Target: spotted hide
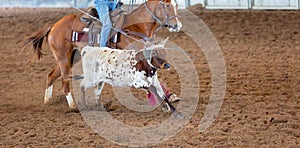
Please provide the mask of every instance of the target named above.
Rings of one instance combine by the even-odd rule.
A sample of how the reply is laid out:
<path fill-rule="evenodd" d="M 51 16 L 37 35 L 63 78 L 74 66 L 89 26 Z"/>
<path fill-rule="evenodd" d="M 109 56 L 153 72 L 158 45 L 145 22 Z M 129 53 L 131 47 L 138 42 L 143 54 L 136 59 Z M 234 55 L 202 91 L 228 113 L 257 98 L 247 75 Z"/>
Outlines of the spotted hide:
<path fill-rule="evenodd" d="M 97 87 L 96 96 L 100 96 L 104 83 L 107 83 L 113 86 L 127 87 L 131 87 L 144 89 L 153 94 L 158 98 L 160 102 L 165 98 L 163 90 L 157 77 L 157 68 L 169 68 L 170 66 L 165 60 L 166 53 L 163 47 L 166 41 L 166 40 L 161 44 L 150 46 L 149 48 L 137 51 L 138 50 L 123 50 L 113 49 L 106 47 L 93 47 L 87 46 L 83 48 L 81 53 L 82 59 L 83 75 L 83 79 L 81 85 L 83 92 L 87 89 L 91 87 Z M 155 89 L 155 92 L 150 92 Z M 154 87 L 152 90 L 151 87 Z"/>
<path fill-rule="evenodd" d="M 129 87 L 142 88 L 148 88 L 157 80 L 157 76 L 156 69 L 160 67 L 160 66 L 155 67 L 152 63 L 148 62 L 145 58 L 142 51 L 129 50 L 125 50 L 111 49 L 107 47 L 95 47 L 85 46 L 82 51 L 82 59 L 84 78 L 81 84 L 81 86 L 85 88 L 89 88 L 95 86 L 100 82 L 108 83 L 113 86 Z"/>

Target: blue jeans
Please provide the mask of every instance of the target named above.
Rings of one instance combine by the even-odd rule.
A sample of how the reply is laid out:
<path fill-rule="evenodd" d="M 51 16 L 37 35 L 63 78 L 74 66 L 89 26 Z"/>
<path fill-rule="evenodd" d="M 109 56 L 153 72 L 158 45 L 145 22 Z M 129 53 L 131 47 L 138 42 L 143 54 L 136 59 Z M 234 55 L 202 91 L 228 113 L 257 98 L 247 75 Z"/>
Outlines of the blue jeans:
<path fill-rule="evenodd" d="M 106 0 L 95 0 L 94 3 L 95 6 L 99 16 L 99 18 L 102 24 L 102 27 L 100 35 L 100 47 L 106 47 L 106 44 L 108 40 L 110 33 L 110 32 L 112 25 L 110 17 L 110 13 L 109 12 L 114 9 L 115 5 L 115 2 L 111 2 Z"/>

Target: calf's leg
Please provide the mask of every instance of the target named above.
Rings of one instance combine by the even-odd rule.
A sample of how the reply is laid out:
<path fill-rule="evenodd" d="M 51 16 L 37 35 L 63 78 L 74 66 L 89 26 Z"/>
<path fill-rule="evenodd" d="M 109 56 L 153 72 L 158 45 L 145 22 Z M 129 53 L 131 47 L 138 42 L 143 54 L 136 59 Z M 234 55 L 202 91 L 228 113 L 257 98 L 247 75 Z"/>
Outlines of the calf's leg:
<path fill-rule="evenodd" d="M 99 82 L 101 83 L 97 83 L 99 84 L 97 85 L 95 90 L 96 104 L 97 106 L 101 105 L 101 101 L 100 103 L 101 100 L 100 99 L 102 91 L 103 88 L 105 83 L 103 82 Z"/>
<path fill-rule="evenodd" d="M 81 95 L 82 103 L 83 107 L 86 107 L 85 92 L 85 87 L 83 86 L 81 86 L 81 93 L 82 97 Z"/>

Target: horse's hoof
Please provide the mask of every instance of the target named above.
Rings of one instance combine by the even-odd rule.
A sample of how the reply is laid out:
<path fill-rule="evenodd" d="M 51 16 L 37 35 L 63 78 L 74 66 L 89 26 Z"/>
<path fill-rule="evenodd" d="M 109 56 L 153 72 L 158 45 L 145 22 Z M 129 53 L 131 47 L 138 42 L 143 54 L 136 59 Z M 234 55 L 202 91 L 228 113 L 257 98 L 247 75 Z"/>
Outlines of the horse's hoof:
<path fill-rule="evenodd" d="M 176 94 L 171 94 L 169 98 L 169 102 L 173 103 L 174 102 L 180 101 L 182 99 L 178 97 L 177 98 Z"/>
<path fill-rule="evenodd" d="M 49 100 L 45 101 L 44 102 L 45 106 L 47 104 L 49 104 Z"/>
<path fill-rule="evenodd" d="M 112 101 L 109 101 L 109 102 L 103 105 L 103 108 L 107 111 L 111 111 Z"/>
<path fill-rule="evenodd" d="M 79 113 L 80 112 L 78 108 L 69 108 L 69 110 L 65 112 L 68 113 Z"/>
<path fill-rule="evenodd" d="M 49 104 L 50 100 L 50 98 L 46 97 L 44 99 L 44 104 Z"/>
<path fill-rule="evenodd" d="M 78 109 L 76 104 L 74 102 L 68 106 L 70 107 L 68 108 L 73 109 Z"/>

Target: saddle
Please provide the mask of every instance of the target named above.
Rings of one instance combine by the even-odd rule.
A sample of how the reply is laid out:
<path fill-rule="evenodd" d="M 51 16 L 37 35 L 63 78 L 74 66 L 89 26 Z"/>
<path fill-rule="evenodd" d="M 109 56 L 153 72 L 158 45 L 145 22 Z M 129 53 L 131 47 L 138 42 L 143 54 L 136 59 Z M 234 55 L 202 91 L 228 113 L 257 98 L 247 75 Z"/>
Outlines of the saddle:
<path fill-rule="evenodd" d="M 89 36 L 84 38 L 86 39 L 87 37 L 89 46 L 93 46 L 99 42 L 100 32 L 102 27 L 102 23 L 98 20 L 99 18 L 97 11 L 94 7 L 92 7 L 88 9 L 87 14 L 82 14 L 84 13 L 78 14 L 77 13 L 76 18 L 72 25 L 72 30 L 73 30 L 72 34 L 72 38 L 71 40 L 75 42 L 85 42 L 79 39 L 82 39 L 77 37 L 79 37 L 88 35 Z M 120 30 L 123 24 L 125 15 L 125 10 L 124 12 L 120 6 L 113 11 L 109 12 L 111 17 L 113 27 L 117 29 L 118 30 Z M 117 38 L 118 32 L 112 28 L 111 33 L 114 37 L 112 38 L 116 40 L 112 41 L 115 43 L 119 40 Z M 74 35 L 75 33 L 75 37 L 74 39 Z"/>

